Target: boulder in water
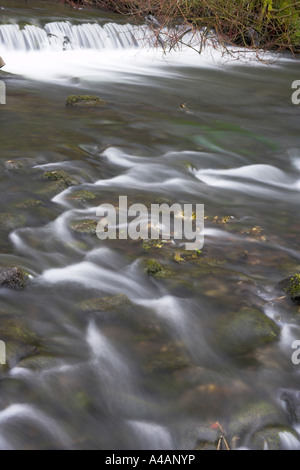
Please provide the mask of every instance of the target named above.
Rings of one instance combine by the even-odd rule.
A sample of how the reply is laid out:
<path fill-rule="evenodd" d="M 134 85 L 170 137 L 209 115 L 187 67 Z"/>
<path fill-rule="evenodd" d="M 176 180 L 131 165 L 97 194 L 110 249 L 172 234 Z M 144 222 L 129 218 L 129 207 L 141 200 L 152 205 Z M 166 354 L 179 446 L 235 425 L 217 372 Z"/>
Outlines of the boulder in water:
<path fill-rule="evenodd" d="M 300 304 L 300 274 L 294 274 L 283 280 L 277 284 L 278 288 L 285 291 L 288 297 L 294 302 L 298 304 Z"/>
<path fill-rule="evenodd" d="M 0 285 L 1 287 L 5 287 L 17 290 L 21 290 L 25 288 L 26 282 L 26 275 L 23 270 L 18 267 L 2 267 L 4 268 L 0 268 Z"/>

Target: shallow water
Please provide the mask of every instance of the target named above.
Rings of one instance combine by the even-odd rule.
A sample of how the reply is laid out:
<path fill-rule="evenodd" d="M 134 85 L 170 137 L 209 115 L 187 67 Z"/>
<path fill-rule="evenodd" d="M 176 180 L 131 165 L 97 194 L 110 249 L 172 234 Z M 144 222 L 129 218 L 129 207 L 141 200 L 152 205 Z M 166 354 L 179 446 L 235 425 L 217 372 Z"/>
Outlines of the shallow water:
<path fill-rule="evenodd" d="M 285 57 L 270 65 L 223 60 L 221 52 L 208 50 L 203 57 L 189 51 L 173 51 L 169 56 L 149 46 L 63 49 L 62 45 L 42 51 L 20 51 L 1 45 L 0 52 L 7 64 L 0 76 L 7 86 L 7 104 L 0 109 L 1 147 L 1 197 L 0 264 L 22 266 L 33 278 L 23 292 L 1 289 L 0 308 L 3 322 L 0 333 L 8 348 L 8 367 L 2 369 L 0 384 L 0 447 L 4 449 L 87 448 L 108 449 L 169 449 L 196 448 L 195 429 L 220 422 L 231 438 L 240 435 L 236 447 L 254 447 L 252 435 L 257 429 L 257 418 L 248 420 L 241 433 L 235 425 L 236 414 L 253 404 L 267 403 L 275 413 L 263 426 L 279 427 L 282 448 L 298 448 L 297 423 L 281 395 L 287 389 L 298 405 L 299 367 L 291 364 L 292 341 L 300 338 L 298 307 L 279 297 L 275 284 L 300 267 L 299 235 L 300 147 L 299 128 L 300 108 L 291 103 L 291 83 L 298 78 L 299 61 Z M 118 204 L 119 195 L 127 195 L 130 203 L 205 203 L 205 246 L 196 259 L 175 263 L 174 255 L 185 252 L 168 244 L 146 250 L 142 241 L 119 240 L 101 241 L 94 235 L 84 235 L 71 226 L 85 219 L 96 219 L 96 207 L 102 203 Z M 282 330 L 280 340 L 239 358 L 223 351 L 215 336 L 215 324 L 243 307 L 255 307 L 274 320 Z M 122 19 L 96 11 L 77 11 L 47 2 L 0 2 L 2 23 L 33 24 L 40 28 L 52 22 L 125 24 Z M 96 94 L 107 101 L 107 107 L 92 110 L 66 108 L 65 101 L 69 94 Z M 143 260 L 156 258 L 173 273 L 168 279 L 155 279 L 144 272 Z M 76 180 L 75 186 L 61 187 L 42 178 L 43 172 L 63 169 Z M 86 301 L 98 298 L 98 307 Z"/>

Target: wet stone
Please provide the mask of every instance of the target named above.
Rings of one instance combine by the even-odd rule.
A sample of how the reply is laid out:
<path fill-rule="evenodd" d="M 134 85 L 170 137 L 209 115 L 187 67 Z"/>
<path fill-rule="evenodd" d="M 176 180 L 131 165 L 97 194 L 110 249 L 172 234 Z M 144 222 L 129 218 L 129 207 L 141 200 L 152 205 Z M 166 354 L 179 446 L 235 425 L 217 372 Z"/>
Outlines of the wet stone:
<path fill-rule="evenodd" d="M 26 282 L 26 275 L 23 270 L 17 267 L 3 267 L 5 268 L 0 268 L 0 286 L 9 288 L 17 290 L 21 290 L 25 288 Z"/>

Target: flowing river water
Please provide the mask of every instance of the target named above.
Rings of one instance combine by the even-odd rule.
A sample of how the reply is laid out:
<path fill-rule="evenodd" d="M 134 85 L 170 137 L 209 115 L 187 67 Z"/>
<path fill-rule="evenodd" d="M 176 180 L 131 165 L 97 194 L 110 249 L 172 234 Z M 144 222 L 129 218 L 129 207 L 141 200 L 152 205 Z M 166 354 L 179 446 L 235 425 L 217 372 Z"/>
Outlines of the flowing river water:
<path fill-rule="evenodd" d="M 0 1 L 0 54 L 7 63 L 0 76 L 5 81 L 7 97 L 0 114 L 0 265 L 22 267 L 31 277 L 24 290 L 0 289 L 0 337 L 7 346 L 7 365 L 0 368 L 0 449 L 214 449 L 221 432 L 232 448 L 300 448 L 299 399 L 300 367 L 291 361 L 293 340 L 300 340 L 299 308 L 276 291 L 276 283 L 299 269 L 300 107 L 291 104 L 292 82 L 299 79 L 299 60 L 286 56 L 270 62 L 237 60 L 237 55 L 223 57 L 219 49 L 209 48 L 199 55 L 188 47 L 165 54 L 155 46 L 147 28 L 128 26 L 124 18 L 94 10 L 75 10 L 53 2 L 27 1 Z M 155 243 L 139 240 L 99 240 L 95 234 L 96 208 L 104 202 L 117 206 L 119 195 L 127 195 L 129 203 L 205 204 L 205 243 L 201 253 L 188 253 L 171 243 Z M 281 331 L 274 342 L 257 331 L 266 325 L 248 323 L 235 327 L 236 316 L 245 318 L 251 309 Z M 96 109 L 66 107 L 65 102 L 68 95 L 97 95 L 108 103 Z M 156 260 L 164 267 L 159 277 L 145 272 L 145 260 Z M 45 174 L 65 170 L 63 181 L 45 179 Z"/>

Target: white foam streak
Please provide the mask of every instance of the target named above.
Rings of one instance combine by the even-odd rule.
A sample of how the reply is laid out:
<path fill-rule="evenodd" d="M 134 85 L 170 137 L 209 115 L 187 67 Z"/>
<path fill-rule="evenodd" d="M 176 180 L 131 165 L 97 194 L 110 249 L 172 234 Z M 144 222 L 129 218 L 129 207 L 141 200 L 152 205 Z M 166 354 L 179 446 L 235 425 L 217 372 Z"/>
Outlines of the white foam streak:
<path fill-rule="evenodd" d="M 292 433 L 288 432 L 281 432 L 279 434 L 282 446 L 284 450 L 299 450 L 300 448 L 300 442 Z"/>
<path fill-rule="evenodd" d="M 161 450 L 173 450 L 174 446 L 171 435 L 167 428 L 162 426 L 155 423 L 142 421 L 128 421 L 129 426 L 134 433 L 142 449 Z"/>
<path fill-rule="evenodd" d="M 25 404 L 15 404 L 8 407 L 0 412 L 0 427 L 5 427 L 8 423 L 12 423 L 16 420 L 24 419 L 33 421 L 37 423 L 41 428 L 47 432 L 66 449 L 70 447 L 70 441 L 68 437 L 60 428 L 54 419 L 50 418 L 44 413 L 38 410 L 32 406 Z"/>
<path fill-rule="evenodd" d="M 137 281 L 137 279 L 131 278 L 122 273 L 118 273 L 110 269 L 102 267 L 88 261 L 84 261 L 82 262 L 61 268 L 55 268 L 44 271 L 38 280 L 41 282 L 47 282 L 51 284 L 71 283 L 81 285 L 89 289 L 95 289 L 114 294 L 122 293 L 130 297 L 147 296 L 149 295 L 149 291 L 141 286 Z"/>
<path fill-rule="evenodd" d="M 300 187 L 300 180 L 296 180 L 290 177 L 281 170 L 271 165 L 261 164 L 256 164 L 254 165 L 248 165 L 237 168 L 227 169 L 202 169 L 194 172 L 197 178 L 208 185 L 238 191 L 250 193 L 254 195 L 263 195 L 274 198 L 281 197 L 281 193 L 277 192 L 281 189 L 299 191 Z M 249 181 L 252 181 L 256 183 L 250 183 Z"/>

